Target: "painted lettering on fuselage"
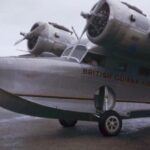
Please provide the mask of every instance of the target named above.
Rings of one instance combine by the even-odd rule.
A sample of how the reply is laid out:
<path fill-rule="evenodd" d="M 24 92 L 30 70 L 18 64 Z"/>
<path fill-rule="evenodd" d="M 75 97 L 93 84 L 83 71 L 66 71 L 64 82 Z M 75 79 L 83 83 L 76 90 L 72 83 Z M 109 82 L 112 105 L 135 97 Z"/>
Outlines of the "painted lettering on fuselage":
<path fill-rule="evenodd" d="M 112 77 L 113 77 L 111 73 L 107 72 L 102 72 L 97 70 L 87 69 L 83 69 L 83 74 L 86 75 L 92 76 L 95 77 L 99 77 L 107 79 L 112 79 Z"/>
<path fill-rule="evenodd" d="M 119 74 L 117 74 L 113 73 L 115 74 L 105 71 L 100 71 L 92 69 L 83 69 L 83 70 L 82 74 L 85 75 L 87 75 L 93 77 L 99 77 L 103 79 L 114 80 L 119 82 L 124 83 L 135 85 L 142 85 L 148 87 L 150 87 L 150 81 L 145 81 L 134 78 L 127 75 Z"/>

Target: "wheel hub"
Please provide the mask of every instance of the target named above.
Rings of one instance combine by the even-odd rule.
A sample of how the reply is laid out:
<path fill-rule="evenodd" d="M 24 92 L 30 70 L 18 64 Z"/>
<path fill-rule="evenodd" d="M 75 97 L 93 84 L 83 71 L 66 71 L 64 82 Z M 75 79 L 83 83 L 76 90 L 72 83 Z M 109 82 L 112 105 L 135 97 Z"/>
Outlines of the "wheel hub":
<path fill-rule="evenodd" d="M 106 121 L 106 127 L 109 132 L 112 133 L 117 131 L 119 127 L 119 121 L 117 117 L 115 116 L 110 116 Z"/>

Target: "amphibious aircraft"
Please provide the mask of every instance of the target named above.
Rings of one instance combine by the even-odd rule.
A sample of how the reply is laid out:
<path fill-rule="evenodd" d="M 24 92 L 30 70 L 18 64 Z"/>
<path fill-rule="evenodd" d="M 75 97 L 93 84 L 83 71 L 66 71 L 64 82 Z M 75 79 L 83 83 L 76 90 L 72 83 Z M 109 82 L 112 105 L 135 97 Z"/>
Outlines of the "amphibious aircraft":
<path fill-rule="evenodd" d="M 7 57 L 0 59 L 0 106 L 9 110 L 20 113 L 35 116 L 49 118 L 58 118 L 61 124 L 65 127 L 73 127 L 77 122 L 77 120 L 88 121 L 98 121 L 100 132 L 105 136 L 113 136 L 118 135 L 122 127 L 122 119 L 126 119 L 150 116 L 150 110 L 133 110 L 122 115 L 118 113 L 115 109 L 116 102 L 125 102 L 150 103 L 150 63 L 149 59 L 150 55 L 150 21 L 144 13 L 138 8 L 127 3 L 114 0 L 101 0 L 95 4 L 90 13 L 82 13 L 82 16 L 86 19 L 87 23 L 83 32 L 76 42 L 72 42 L 72 36 L 64 39 L 68 39 L 72 43 L 67 44 L 62 49 L 62 45 L 64 46 L 64 41 L 57 41 L 59 44 L 62 43 L 61 48 L 61 57 L 35 57 L 31 56 Z M 38 47 L 37 41 L 41 41 L 42 44 L 36 50 L 37 54 L 42 51 L 52 51 L 53 42 L 43 40 L 42 35 L 49 37 L 47 39 L 51 37 L 45 25 L 35 25 L 29 34 L 22 34 L 24 39 L 32 40 L 28 43 L 31 53 L 35 51 L 34 47 Z M 92 49 L 87 48 L 82 42 L 82 35 L 86 32 L 89 40 L 97 46 L 93 49 L 98 52 L 93 54 L 89 53 Z M 58 27 L 67 32 L 71 32 L 66 28 L 56 24 L 50 23 L 53 26 Z M 55 32 L 52 34 L 57 38 L 59 38 L 59 34 Z M 37 33 L 41 35 L 40 37 L 36 38 Z"/>

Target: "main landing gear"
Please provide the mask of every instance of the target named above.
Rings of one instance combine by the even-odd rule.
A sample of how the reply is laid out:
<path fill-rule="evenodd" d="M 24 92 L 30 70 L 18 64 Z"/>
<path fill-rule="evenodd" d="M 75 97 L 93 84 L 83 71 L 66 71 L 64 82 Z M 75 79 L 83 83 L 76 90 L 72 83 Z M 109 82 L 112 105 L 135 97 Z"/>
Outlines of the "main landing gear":
<path fill-rule="evenodd" d="M 120 116 L 117 112 L 110 110 L 111 111 L 107 111 L 105 112 L 101 115 L 98 123 L 99 129 L 103 136 L 116 136 L 120 133 L 122 126 L 122 120 Z"/>
<path fill-rule="evenodd" d="M 90 117 L 87 117 L 89 114 L 85 115 L 86 119 L 84 120 L 95 121 L 97 121 L 99 129 L 103 136 L 116 136 L 120 133 L 122 126 L 122 119 L 120 115 L 115 111 L 111 110 L 114 108 L 115 104 L 115 94 L 112 89 L 106 86 L 104 86 L 99 89 L 100 90 L 96 93 L 95 98 L 95 106 L 96 114 L 92 114 L 96 116 L 94 117 L 96 118 L 91 117 L 91 115 L 90 113 Z M 70 119 L 70 120 L 63 119 L 59 119 L 60 124 L 64 127 L 67 128 L 76 126 L 77 120 Z M 80 118 L 81 113 L 78 117 Z M 91 118 L 91 120 L 89 119 Z"/>
<path fill-rule="evenodd" d="M 120 133 L 122 126 L 122 120 L 120 116 L 117 112 L 110 110 L 108 111 L 106 111 L 100 115 L 100 117 L 98 121 L 98 125 L 99 129 L 103 136 L 116 136 Z M 59 123 L 65 128 L 70 128 L 74 127 L 77 123 L 77 120 L 71 120 L 59 119 Z"/>
<path fill-rule="evenodd" d="M 98 124 L 99 129 L 101 133 L 105 136 L 116 136 L 120 133 L 122 126 L 122 120 L 119 114 L 116 112 L 112 110 L 114 108 L 115 104 L 115 94 L 111 88 L 106 86 L 102 86 L 104 87 L 101 87 L 95 96 L 95 105 L 97 116 L 99 117 Z"/>

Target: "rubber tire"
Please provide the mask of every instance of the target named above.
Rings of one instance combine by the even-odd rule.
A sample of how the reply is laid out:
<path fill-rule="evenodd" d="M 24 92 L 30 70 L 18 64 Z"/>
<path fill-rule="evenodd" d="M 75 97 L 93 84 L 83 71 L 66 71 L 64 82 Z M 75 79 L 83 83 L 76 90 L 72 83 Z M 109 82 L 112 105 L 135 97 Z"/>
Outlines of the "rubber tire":
<path fill-rule="evenodd" d="M 99 129 L 103 136 L 109 137 L 116 136 L 119 134 L 122 128 L 122 120 L 120 116 L 117 112 L 110 110 L 111 111 L 107 111 L 103 113 L 99 120 Z M 109 117 L 114 117 L 117 121 L 118 125 L 116 126 L 118 126 L 116 130 L 114 132 L 108 131 L 106 123 L 107 125 L 108 121 L 107 123 L 108 120 L 107 119 L 111 118 Z"/>
<path fill-rule="evenodd" d="M 65 128 L 70 128 L 75 126 L 77 122 L 77 120 L 71 120 L 59 119 L 59 123 Z"/>

